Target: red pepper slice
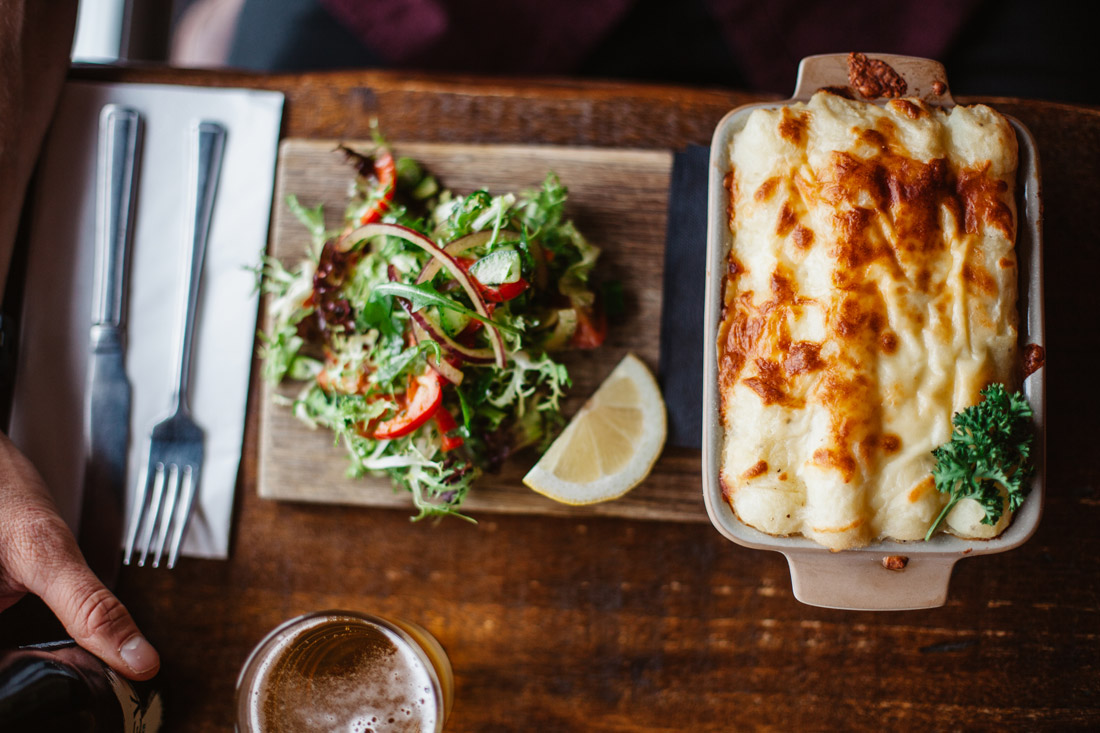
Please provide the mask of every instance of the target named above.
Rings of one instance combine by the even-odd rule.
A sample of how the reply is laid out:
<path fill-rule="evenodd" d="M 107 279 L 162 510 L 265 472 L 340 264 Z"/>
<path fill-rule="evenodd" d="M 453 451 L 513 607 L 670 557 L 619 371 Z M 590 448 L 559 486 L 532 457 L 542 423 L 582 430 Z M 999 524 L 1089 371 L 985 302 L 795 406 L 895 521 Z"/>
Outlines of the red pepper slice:
<path fill-rule="evenodd" d="M 483 297 L 487 301 L 500 303 L 508 301 L 516 297 L 526 290 L 529 285 L 527 281 L 522 278 L 512 283 L 505 283 L 498 286 L 485 286 L 472 277 Z"/>
<path fill-rule="evenodd" d="M 441 442 L 441 447 L 444 452 L 450 451 L 463 445 L 465 440 L 460 436 L 452 436 L 448 434 L 455 430 L 458 426 L 456 421 L 452 414 L 444 407 L 440 405 L 434 414 L 434 419 L 442 437 Z"/>
<path fill-rule="evenodd" d="M 410 380 L 409 388 L 403 396 L 399 398 L 399 409 L 396 415 L 374 427 L 373 434 L 374 439 L 390 439 L 407 435 L 422 426 L 435 414 L 442 402 L 442 378 L 434 371 L 430 369 Z"/>
<path fill-rule="evenodd" d="M 607 332 L 607 325 L 606 318 L 602 312 L 595 313 L 588 309 L 582 308 L 574 308 L 577 319 L 577 325 L 570 342 L 571 346 L 582 349 L 593 349 L 598 347 L 604 342 Z"/>
<path fill-rule="evenodd" d="M 377 196 L 369 209 L 361 216 L 360 225 L 364 225 L 380 220 L 394 198 L 394 192 L 396 177 L 396 165 L 392 154 L 387 150 L 378 154 L 374 159 L 374 172 L 378 182 L 376 190 Z"/>

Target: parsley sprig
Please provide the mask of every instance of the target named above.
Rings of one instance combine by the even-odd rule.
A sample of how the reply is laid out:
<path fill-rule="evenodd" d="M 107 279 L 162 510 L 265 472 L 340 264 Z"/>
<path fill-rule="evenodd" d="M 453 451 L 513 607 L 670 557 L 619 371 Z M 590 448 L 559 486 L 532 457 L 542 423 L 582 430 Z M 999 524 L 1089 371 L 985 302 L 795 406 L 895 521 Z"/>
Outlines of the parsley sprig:
<path fill-rule="evenodd" d="M 1010 395 L 1002 384 L 991 384 L 980 392 L 984 401 L 955 414 L 952 419 L 953 429 L 950 441 L 932 451 L 936 461 L 933 475 L 937 491 L 950 495 L 950 499 L 929 529 L 925 539 L 929 539 L 949 512 L 961 499 L 969 498 L 978 502 L 986 512 L 981 523 L 994 526 L 1002 517 L 1006 495 L 1010 511 L 1015 512 L 1023 503 L 1029 489 L 1029 481 L 1034 469 L 1030 462 L 1033 434 L 1031 427 L 1032 409 L 1021 391 Z"/>

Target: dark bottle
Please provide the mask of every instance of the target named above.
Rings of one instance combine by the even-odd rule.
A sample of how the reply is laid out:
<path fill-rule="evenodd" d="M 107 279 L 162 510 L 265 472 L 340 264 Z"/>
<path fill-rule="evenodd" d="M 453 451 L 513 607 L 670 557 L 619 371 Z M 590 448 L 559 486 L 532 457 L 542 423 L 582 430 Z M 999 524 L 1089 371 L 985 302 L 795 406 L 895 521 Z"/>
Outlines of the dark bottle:
<path fill-rule="evenodd" d="M 161 704 L 159 696 L 147 683 L 133 683 L 114 672 L 93 655 L 70 641 L 66 641 L 0 651 L 0 730 L 8 733 L 157 733 L 161 722 Z"/>

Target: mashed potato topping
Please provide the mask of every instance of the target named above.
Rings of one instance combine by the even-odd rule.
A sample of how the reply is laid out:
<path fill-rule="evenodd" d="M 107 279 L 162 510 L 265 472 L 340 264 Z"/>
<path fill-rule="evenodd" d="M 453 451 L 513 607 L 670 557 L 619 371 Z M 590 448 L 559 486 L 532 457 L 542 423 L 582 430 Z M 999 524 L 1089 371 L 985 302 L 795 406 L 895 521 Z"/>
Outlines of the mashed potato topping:
<path fill-rule="evenodd" d="M 920 540 L 948 499 L 933 488 L 931 450 L 949 439 L 952 413 L 980 401 L 979 391 L 990 382 L 1012 383 L 1018 379 L 1014 184 L 1018 149 L 1010 123 L 987 106 L 955 107 L 948 112 L 911 99 L 895 99 L 881 107 L 820 91 L 808 103 L 752 112 L 730 146 L 729 222 L 732 233 L 718 341 L 721 416 L 725 433 L 720 475 L 725 496 L 741 521 L 773 535 L 803 534 L 832 549 L 855 548 L 879 538 Z M 963 536 L 991 536 L 1002 529 L 971 522 L 972 501 L 964 499 L 947 518 L 950 531 Z"/>

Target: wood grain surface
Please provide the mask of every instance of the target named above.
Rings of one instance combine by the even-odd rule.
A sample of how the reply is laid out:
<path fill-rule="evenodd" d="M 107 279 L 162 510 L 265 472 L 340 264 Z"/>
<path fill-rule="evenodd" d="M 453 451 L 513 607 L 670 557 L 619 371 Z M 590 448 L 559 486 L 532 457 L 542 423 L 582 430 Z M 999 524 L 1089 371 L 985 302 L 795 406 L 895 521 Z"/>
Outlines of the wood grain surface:
<path fill-rule="evenodd" d="M 257 495 L 259 385 L 254 371 L 230 561 L 182 560 L 173 572 L 125 567 L 117 591 L 163 656 L 160 684 L 169 710 L 165 733 L 231 730 L 234 680 L 249 650 L 266 632 L 291 615 L 332 606 L 401 616 L 421 623 L 440 639 L 456 669 L 456 701 L 447 731 L 930 731 L 1080 731 L 1100 729 L 1100 577 L 1100 394 L 1093 366 L 1100 350 L 1097 223 L 1100 219 L 1100 110 L 1020 100 L 984 99 L 1028 124 L 1038 141 L 1043 170 L 1048 336 L 1048 494 L 1039 531 L 1025 546 L 1001 555 L 960 561 L 945 608 L 897 613 L 848 612 L 802 606 L 791 595 L 788 567 L 778 554 L 740 549 L 705 524 L 572 516 L 492 515 L 476 526 L 455 522 L 409 524 L 407 511 L 265 500 Z M 482 79 L 360 72 L 277 76 L 139 69 L 79 72 L 85 78 L 279 89 L 287 93 L 284 137 L 366 138 L 372 114 L 394 140 L 675 150 L 689 143 L 707 144 L 718 120 L 734 106 L 761 98 L 731 90 L 545 80 Z M 14 609 L 0 616 L 0 642 L 42 636 L 48 616 Z M 668 479 L 700 491 L 699 454 L 667 449 L 661 463 Z"/>
<path fill-rule="evenodd" d="M 461 194 L 484 188 L 496 193 L 536 189 L 551 169 L 570 190 L 566 213 L 591 242 L 602 249 L 596 276 L 624 283 L 625 314 L 610 323 L 608 339 L 602 348 L 589 352 L 566 352 L 561 355 L 574 383 L 562 409 L 571 416 L 627 352 L 634 352 L 657 371 L 666 208 L 672 155 L 667 151 L 616 150 L 568 147 L 394 143 L 395 154 L 416 157 L 446 186 Z M 330 431 L 311 430 L 292 416 L 288 408 L 272 403 L 275 392 L 290 398 L 302 387 L 291 382 L 277 388 L 264 383 L 260 400 L 258 491 L 264 498 L 395 507 L 413 511 L 409 494 L 394 491 L 388 478 L 350 479 L 344 474 L 348 464 L 344 447 L 334 445 Z M 707 522 L 701 493 L 693 482 L 685 482 L 659 462 L 650 479 L 618 501 L 580 508 L 561 505 L 525 488 L 520 481 L 538 455 L 528 450 L 507 461 L 501 472 L 479 478 L 462 508 L 474 518 L 491 512 L 588 516 L 597 515 Z M 302 258 L 309 245 L 308 234 L 286 205 L 286 196 L 294 193 L 305 206 L 325 205 L 328 226 L 341 226 L 352 171 L 336 148 L 340 141 L 288 139 L 280 147 L 269 253 L 290 266 Z"/>

